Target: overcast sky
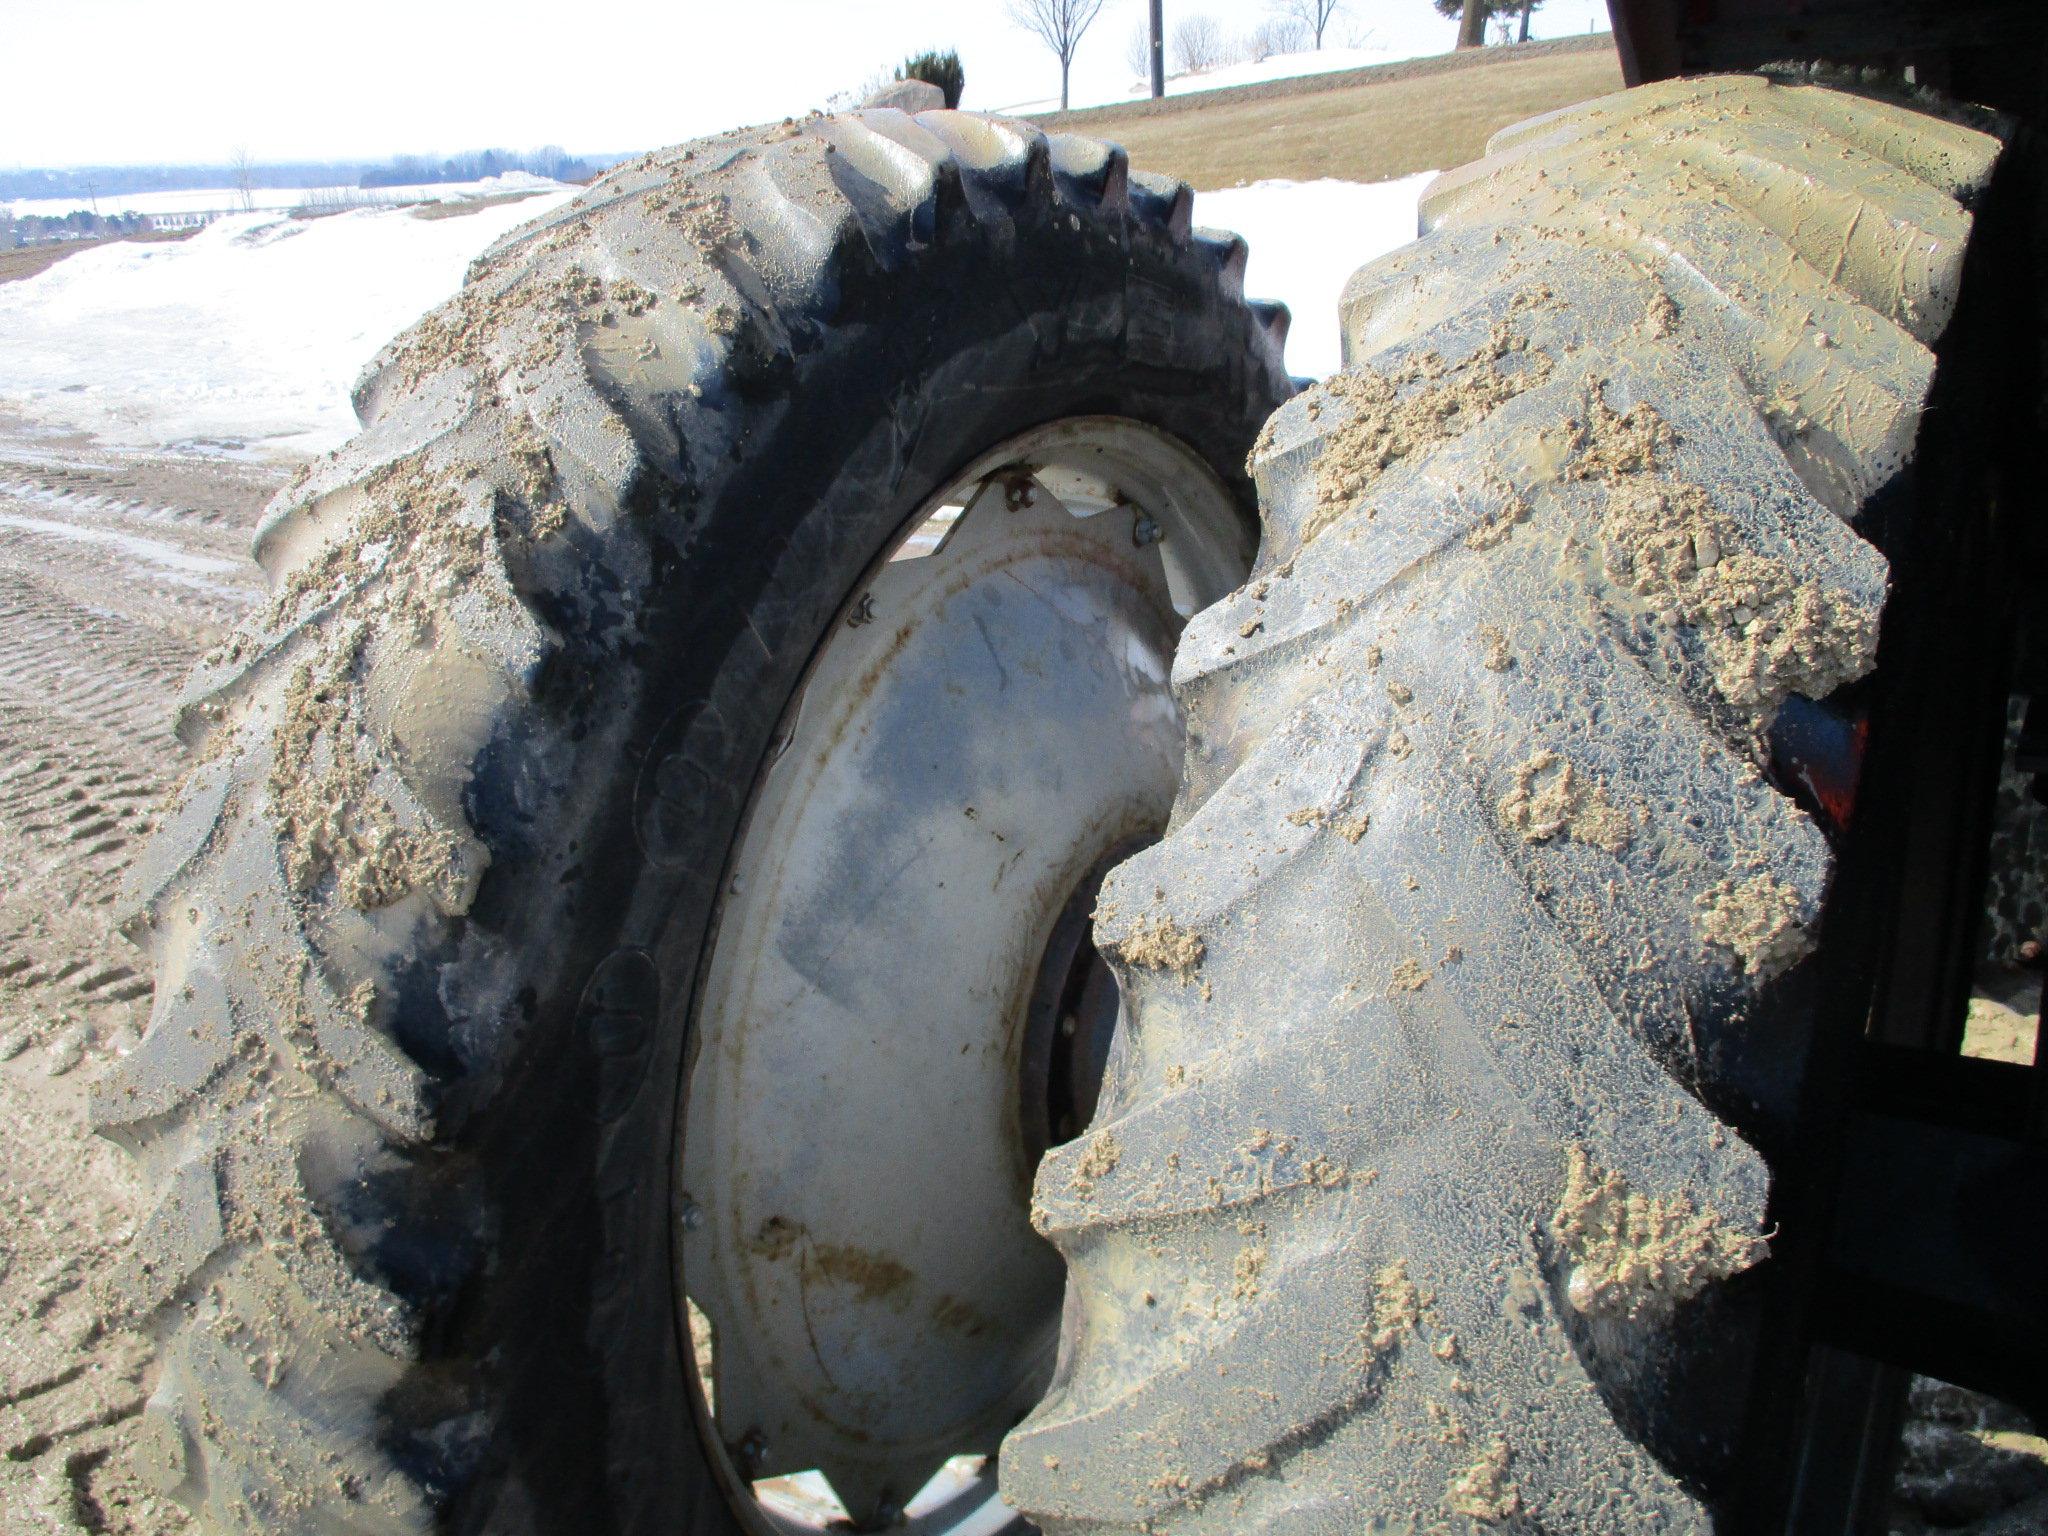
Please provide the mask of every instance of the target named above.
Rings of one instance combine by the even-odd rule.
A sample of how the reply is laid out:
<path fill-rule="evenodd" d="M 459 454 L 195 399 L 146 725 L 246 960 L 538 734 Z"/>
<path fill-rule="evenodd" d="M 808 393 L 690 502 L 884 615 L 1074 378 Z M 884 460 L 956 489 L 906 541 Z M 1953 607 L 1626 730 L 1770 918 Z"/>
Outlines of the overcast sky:
<path fill-rule="evenodd" d="M 259 162 L 561 145 L 578 152 L 640 150 L 734 125 L 801 113 L 916 50 L 957 47 L 967 71 L 967 106 L 991 109 L 1058 94 L 1058 68 L 1051 53 L 1008 21 L 1003 0 L 357 0 L 345 4 L 275 0 L 0 0 L 0 165 L 11 167 L 224 160 L 241 145 Z M 1119 95 L 1130 80 L 1126 42 L 1145 17 L 1145 0 L 1108 0 L 1075 61 L 1074 105 Z M 1435 18 L 1428 0 L 1348 0 L 1331 40 L 1410 41 L 1440 31 L 1447 48 L 1454 26 Z M 1237 34 L 1267 15 L 1270 0 L 1166 0 L 1168 22 L 1199 11 Z M 1535 35 L 1582 33 L 1603 8 L 1594 0 L 1548 0 Z"/>

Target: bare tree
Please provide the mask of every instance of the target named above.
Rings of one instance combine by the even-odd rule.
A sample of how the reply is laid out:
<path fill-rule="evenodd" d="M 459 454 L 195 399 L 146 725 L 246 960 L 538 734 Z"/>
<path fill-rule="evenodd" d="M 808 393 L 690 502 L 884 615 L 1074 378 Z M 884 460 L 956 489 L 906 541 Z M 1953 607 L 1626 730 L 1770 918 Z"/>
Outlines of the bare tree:
<path fill-rule="evenodd" d="M 1275 55 L 1287 54 L 1299 51 L 1307 40 L 1307 32 L 1297 21 L 1288 17 L 1273 17 L 1258 23 L 1247 37 L 1246 50 L 1249 61 L 1257 63 Z"/>
<path fill-rule="evenodd" d="M 1334 17 L 1343 8 L 1344 0 L 1276 0 L 1273 9 L 1276 14 L 1298 23 L 1310 34 L 1315 49 L 1320 50 L 1323 45 L 1326 30 Z"/>
<path fill-rule="evenodd" d="M 244 212 L 253 211 L 253 167 L 250 154 L 246 146 L 238 145 L 231 152 L 229 164 L 234 178 L 234 185 Z"/>
<path fill-rule="evenodd" d="M 1037 36 L 1059 59 L 1061 74 L 1061 111 L 1067 110 L 1069 103 L 1069 80 L 1071 64 L 1082 37 L 1101 11 L 1104 0 L 1009 0 L 1008 13 L 1013 23 Z"/>
<path fill-rule="evenodd" d="M 1129 36 L 1126 45 L 1126 62 L 1134 75 L 1142 79 L 1149 75 L 1151 56 L 1151 41 L 1149 19 L 1139 18 Z"/>
<path fill-rule="evenodd" d="M 1224 61 L 1225 43 L 1220 29 L 1214 19 L 1201 15 L 1191 15 L 1181 19 L 1174 28 L 1172 43 L 1175 73 L 1180 74 L 1199 73 L 1216 67 Z"/>

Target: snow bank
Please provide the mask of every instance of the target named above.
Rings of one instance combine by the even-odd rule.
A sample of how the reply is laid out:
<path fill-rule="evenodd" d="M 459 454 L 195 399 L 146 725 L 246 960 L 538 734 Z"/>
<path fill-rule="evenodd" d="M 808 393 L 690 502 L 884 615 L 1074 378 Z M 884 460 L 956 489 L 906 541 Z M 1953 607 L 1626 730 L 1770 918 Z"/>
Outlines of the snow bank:
<path fill-rule="evenodd" d="M 1201 224 L 1236 230 L 1248 240 L 1250 250 L 1245 281 L 1246 292 L 1254 297 L 1282 299 L 1294 316 L 1285 355 L 1290 373 L 1320 378 L 1339 367 L 1337 303 L 1349 274 L 1366 262 L 1416 238 L 1418 199 L 1436 173 L 1432 171 L 1382 183 L 1364 184 L 1328 179 L 1305 182 L 1276 180 L 1196 195 L 1196 218 Z"/>
<path fill-rule="evenodd" d="M 27 281 L 0 286 L 0 405 L 32 421 L 94 433 L 121 444 L 215 452 L 244 445 L 279 457 L 312 454 L 338 445 L 356 428 L 347 393 L 361 367 L 383 343 L 458 287 L 467 263 L 501 234 L 554 207 L 570 194 L 564 189 L 452 218 L 425 220 L 394 210 L 364 210 L 304 221 L 262 213 L 230 216 L 183 243 L 113 243 L 77 253 Z"/>
<path fill-rule="evenodd" d="M 552 193 L 454 218 L 423 221 L 400 211 L 366 210 L 306 221 L 259 213 L 226 218 L 184 243 L 114 243 L 72 255 L 31 280 L 0 286 L 0 407 L 50 426 L 90 432 L 122 445 L 216 452 L 243 447 L 279 457 L 312 454 L 339 445 L 356 427 L 346 394 L 362 366 L 384 342 L 458 286 L 467 263 L 500 234 L 557 205 L 567 193 Z M 1198 196 L 1201 223 L 1240 230 L 1250 242 L 1247 291 L 1287 302 L 1295 315 L 1286 360 L 1295 374 L 1322 376 L 1338 367 L 1336 303 L 1345 279 L 1361 263 L 1414 238 L 1417 199 L 1433 172 L 1379 184 L 1271 181 Z"/>
<path fill-rule="evenodd" d="M 1165 83 L 1167 95 L 1171 96 L 1361 68 L 1443 51 L 1435 38 L 1415 40 L 1408 49 L 1394 43 L 1370 40 L 1359 46 L 1272 55 L 1262 61 L 1224 65 L 1198 73 L 1170 76 Z M 1131 84 L 1132 99 L 1149 97 L 1149 82 L 1137 81 Z"/>

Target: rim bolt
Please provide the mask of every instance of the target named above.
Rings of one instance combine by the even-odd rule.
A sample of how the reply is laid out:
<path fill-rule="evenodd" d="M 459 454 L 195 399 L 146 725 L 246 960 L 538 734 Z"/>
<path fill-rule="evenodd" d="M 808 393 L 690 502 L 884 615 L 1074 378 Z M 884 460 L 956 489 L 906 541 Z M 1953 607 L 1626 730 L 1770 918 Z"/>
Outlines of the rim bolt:
<path fill-rule="evenodd" d="M 685 1196 L 680 1203 L 679 1220 L 685 1231 L 694 1232 L 701 1230 L 704 1224 L 704 1217 L 701 1207 Z"/>
<path fill-rule="evenodd" d="M 732 1454 L 742 1470 L 750 1476 L 762 1464 L 767 1448 L 764 1434 L 757 1428 L 748 1431 L 732 1448 Z"/>
<path fill-rule="evenodd" d="M 1141 511 L 1136 515 L 1132 532 L 1133 545 L 1141 548 L 1160 541 L 1162 533 L 1159 523 L 1149 514 Z"/>

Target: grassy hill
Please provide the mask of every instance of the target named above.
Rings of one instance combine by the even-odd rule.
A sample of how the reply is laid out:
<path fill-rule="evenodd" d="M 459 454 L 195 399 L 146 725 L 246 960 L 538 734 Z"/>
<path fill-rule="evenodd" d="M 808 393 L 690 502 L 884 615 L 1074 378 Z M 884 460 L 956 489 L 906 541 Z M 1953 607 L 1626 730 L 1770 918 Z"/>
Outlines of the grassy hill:
<path fill-rule="evenodd" d="M 1584 38 L 1483 49 L 1336 73 L 1043 116 L 1032 119 L 1050 132 L 1077 132 L 1123 144 L 1136 166 L 1185 178 L 1198 190 L 1211 190 L 1263 179 L 1333 177 L 1365 183 L 1459 164 L 1479 156 L 1489 135 L 1514 122 L 1623 88 L 1611 34 Z"/>

